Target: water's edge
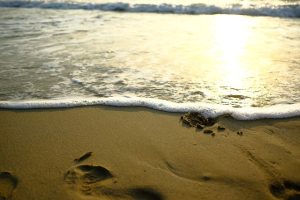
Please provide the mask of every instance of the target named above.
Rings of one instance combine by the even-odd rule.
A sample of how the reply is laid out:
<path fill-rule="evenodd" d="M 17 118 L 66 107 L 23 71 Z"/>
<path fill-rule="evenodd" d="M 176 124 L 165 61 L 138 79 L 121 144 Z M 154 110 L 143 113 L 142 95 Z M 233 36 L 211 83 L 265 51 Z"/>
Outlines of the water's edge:
<path fill-rule="evenodd" d="M 3 109 L 21 110 L 34 109 L 57 108 L 67 108 L 87 106 L 100 105 L 123 107 L 144 107 L 162 111 L 175 113 L 192 112 L 199 112 L 208 117 L 216 117 L 221 115 L 228 114 L 234 118 L 240 120 L 272 119 L 280 119 L 300 116 L 300 103 L 294 104 L 281 104 L 265 107 L 234 108 L 230 106 L 199 103 L 176 103 L 159 99 L 139 98 L 130 98 L 117 97 L 113 98 L 68 98 L 64 99 L 42 100 L 9 101 L 0 101 L 0 108 Z"/>

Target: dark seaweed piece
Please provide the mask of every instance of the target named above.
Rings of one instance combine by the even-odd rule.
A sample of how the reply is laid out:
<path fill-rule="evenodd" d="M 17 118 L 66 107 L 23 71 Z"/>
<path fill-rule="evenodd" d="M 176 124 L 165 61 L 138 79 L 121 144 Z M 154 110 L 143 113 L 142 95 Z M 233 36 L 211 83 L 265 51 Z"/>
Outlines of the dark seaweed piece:
<path fill-rule="evenodd" d="M 196 126 L 197 129 L 203 129 L 204 127 L 204 126 L 198 123 Z"/>
<path fill-rule="evenodd" d="M 216 123 L 216 119 L 214 118 L 207 118 L 206 126 L 211 126 L 215 124 Z"/>
<path fill-rule="evenodd" d="M 188 126 L 191 127 L 195 127 L 199 129 L 201 129 L 205 127 L 203 126 L 211 126 L 215 124 L 217 120 L 214 118 L 207 118 L 205 117 L 199 113 L 195 112 L 188 112 L 190 113 L 186 113 L 180 117 L 181 120 L 183 124 Z"/>

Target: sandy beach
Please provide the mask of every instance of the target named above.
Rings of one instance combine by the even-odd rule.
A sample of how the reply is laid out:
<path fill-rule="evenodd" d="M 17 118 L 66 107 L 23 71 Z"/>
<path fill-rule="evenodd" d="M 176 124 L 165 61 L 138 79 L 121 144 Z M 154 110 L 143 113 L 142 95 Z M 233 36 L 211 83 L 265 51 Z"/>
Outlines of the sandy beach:
<path fill-rule="evenodd" d="M 27 111 L 5 110 L 0 110 L 0 199 L 25 200 L 44 200 L 48 199 L 63 200 L 73 200 L 122 199 L 145 200 L 177 200 L 182 199 L 193 200 L 208 199 L 206 200 L 219 199 L 239 200 L 278 199 L 295 200 L 300 199 L 300 118 L 294 118 L 278 120 L 237 121 L 229 117 L 221 117 L 213 126 L 205 128 L 213 131 L 215 135 L 209 134 L 204 134 L 204 131 L 186 127 L 181 122 L 179 113 L 166 113 L 143 108 L 123 108 L 96 106 L 68 109 L 26 110 Z M 218 130 L 218 126 L 225 127 L 225 130 Z"/>

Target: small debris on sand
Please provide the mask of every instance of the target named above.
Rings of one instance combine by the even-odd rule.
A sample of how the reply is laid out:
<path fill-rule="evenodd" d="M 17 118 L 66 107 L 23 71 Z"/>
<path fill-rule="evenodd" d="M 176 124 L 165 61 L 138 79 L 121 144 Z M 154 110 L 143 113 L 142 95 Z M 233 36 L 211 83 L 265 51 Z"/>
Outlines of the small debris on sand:
<path fill-rule="evenodd" d="M 203 131 L 205 132 L 203 133 L 208 134 L 212 134 L 213 132 L 213 131 L 208 129 Z"/>
<path fill-rule="evenodd" d="M 243 134 L 243 132 L 242 131 L 238 131 L 237 134 L 238 135 L 242 136 Z"/>
<path fill-rule="evenodd" d="M 224 128 L 226 127 L 218 126 L 217 130 L 218 128 L 218 131 L 224 131 L 226 129 Z"/>
<path fill-rule="evenodd" d="M 75 159 L 74 158 L 74 162 L 78 163 L 83 161 L 84 160 L 85 160 L 91 156 L 92 154 L 92 152 L 88 152 L 86 153 L 79 158 Z"/>

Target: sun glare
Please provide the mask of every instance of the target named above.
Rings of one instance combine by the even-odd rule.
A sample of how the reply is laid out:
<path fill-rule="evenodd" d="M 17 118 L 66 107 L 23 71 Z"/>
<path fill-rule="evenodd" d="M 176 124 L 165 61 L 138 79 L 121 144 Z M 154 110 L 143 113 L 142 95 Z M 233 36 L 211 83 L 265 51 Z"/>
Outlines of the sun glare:
<path fill-rule="evenodd" d="M 246 67 L 242 63 L 242 59 L 246 52 L 246 46 L 249 37 L 251 33 L 249 21 L 243 17 L 237 16 L 222 16 L 215 19 L 215 23 L 214 25 L 215 29 L 214 34 L 216 44 L 217 52 L 219 59 L 218 67 L 222 74 L 222 79 L 223 84 L 235 88 L 243 88 L 243 81 L 247 74 L 248 73 Z"/>

